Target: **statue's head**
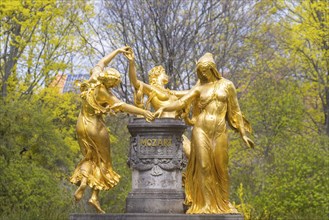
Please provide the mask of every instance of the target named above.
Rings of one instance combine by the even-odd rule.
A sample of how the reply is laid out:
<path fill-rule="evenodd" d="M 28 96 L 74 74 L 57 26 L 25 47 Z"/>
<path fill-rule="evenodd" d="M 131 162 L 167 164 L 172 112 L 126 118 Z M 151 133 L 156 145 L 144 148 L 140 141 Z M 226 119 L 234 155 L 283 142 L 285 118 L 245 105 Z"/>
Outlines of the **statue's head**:
<path fill-rule="evenodd" d="M 97 78 L 97 80 L 103 84 L 106 88 L 111 88 L 119 85 L 121 81 L 121 76 L 119 72 L 116 69 L 112 68 L 108 68 L 101 72 Z"/>
<path fill-rule="evenodd" d="M 166 85 L 168 82 L 168 75 L 166 73 L 164 67 L 160 65 L 161 66 L 156 66 L 151 69 L 148 74 L 149 76 L 149 80 L 150 84 Z"/>
<path fill-rule="evenodd" d="M 217 79 L 221 79 L 222 77 L 218 71 L 216 67 L 216 65 L 214 61 L 213 56 L 211 53 L 206 53 L 198 60 L 196 69 L 198 77 L 201 81 L 208 81 L 211 75 Z"/>

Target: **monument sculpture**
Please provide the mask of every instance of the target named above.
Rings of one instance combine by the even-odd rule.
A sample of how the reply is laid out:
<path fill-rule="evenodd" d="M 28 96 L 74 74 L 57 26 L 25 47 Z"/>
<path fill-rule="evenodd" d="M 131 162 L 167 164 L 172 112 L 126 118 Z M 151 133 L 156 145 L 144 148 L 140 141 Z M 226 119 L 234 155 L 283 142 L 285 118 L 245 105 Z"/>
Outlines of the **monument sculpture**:
<path fill-rule="evenodd" d="M 243 140 L 251 149 L 254 145 L 252 140 L 246 136 L 246 131 L 252 129 L 246 125 L 239 107 L 234 84 L 221 76 L 216 67 L 212 54 L 207 53 L 197 61 L 197 75 L 201 83 L 190 90 L 191 91 L 178 100 L 172 103 L 158 109 L 155 115 L 159 117 L 165 111 L 172 111 L 186 108 L 194 100 L 192 121 L 194 125 L 193 126 L 191 142 L 191 151 L 187 168 L 185 187 L 185 193 L 186 197 L 185 202 L 189 207 L 187 214 L 194 214 L 237 213 L 237 210 L 233 207 L 229 201 L 228 151 L 228 137 L 226 125 L 226 121 L 230 124 L 233 129 L 239 132 Z"/>
<path fill-rule="evenodd" d="M 119 111 L 142 115 L 148 120 L 154 120 L 153 114 L 150 112 L 125 103 L 121 101 L 111 93 L 111 89 L 121 83 L 120 74 L 116 69 L 111 68 L 105 69 L 108 63 L 118 54 L 127 52 L 127 48 L 123 47 L 114 51 L 99 61 L 97 65 L 91 70 L 91 76 L 89 80 L 80 85 L 82 104 L 82 108 L 78 118 L 76 130 L 79 144 L 83 158 L 77 166 L 70 180 L 74 184 L 79 186 L 74 195 L 76 201 L 78 201 L 83 197 L 86 187 L 89 186 L 92 190 L 92 194 L 89 202 L 99 213 L 104 213 L 99 203 L 98 195 L 100 190 L 108 190 L 116 186 L 119 181 L 120 176 L 113 170 L 110 149 L 110 143 L 109 134 L 104 122 L 103 115 L 110 113 L 114 114 Z"/>
<path fill-rule="evenodd" d="M 84 158 L 80 161 L 70 181 L 79 186 L 74 195 L 77 202 L 81 199 L 87 186 L 92 187 L 92 194 L 89 203 L 95 207 L 98 212 L 103 213 L 98 200 L 98 194 L 100 190 L 109 190 L 118 183 L 120 176 L 113 170 L 111 160 L 109 135 L 103 121 L 102 116 L 108 113 L 114 114 L 121 111 L 143 116 L 129 119 L 128 129 L 131 135 L 128 164 L 132 169 L 132 190 L 127 197 L 126 208 L 126 214 L 112 216 L 117 219 L 143 219 L 147 218 L 168 219 L 169 215 L 174 219 L 196 219 L 197 214 L 202 214 L 203 218 L 208 220 L 217 219 L 244 219 L 237 211 L 229 201 L 228 148 L 228 135 L 227 124 L 240 134 L 242 139 L 248 147 L 253 148 L 255 143 L 245 134 L 252 131 L 250 125 L 242 115 L 238 102 L 235 88 L 232 82 L 222 77 L 217 68 L 211 53 L 206 53 L 197 61 L 196 68 L 198 83 L 189 91 L 175 91 L 164 88 L 169 79 L 162 66 L 155 66 L 149 73 L 150 84 L 137 80 L 133 50 L 127 46 L 116 50 L 101 60 L 92 70 L 90 80 L 81 84 L 82 107 L 77 124 L 78 141 Z M 129 78 L 135 89 L 135 107 L 118 100 L 109 90 L 120 82 L 120 73 L 114 69 L 103 69 L 118 53 L 123 53 L 129 61 Z M 178 119 L 181 114 L 187 123 L 193 126 L 191 142 L 183 136 L 186 126 L 182 120 Z M 188 158 L 184 187 L 185 194 L 182 187 L 181 171 L 184 166 L 183 149 Z M 188 208 L 186 213 L 196 215 L 184 215 L 183 202 Z M 144 95 L 149 96 L 144 107 Z M 152 107 L 155 113 L 148 111 Z M 218 215 L 203 215 L 204 214 L 220 214 Z M 235 215 L 221 215 L 223 214 L 237 214 Z"/>

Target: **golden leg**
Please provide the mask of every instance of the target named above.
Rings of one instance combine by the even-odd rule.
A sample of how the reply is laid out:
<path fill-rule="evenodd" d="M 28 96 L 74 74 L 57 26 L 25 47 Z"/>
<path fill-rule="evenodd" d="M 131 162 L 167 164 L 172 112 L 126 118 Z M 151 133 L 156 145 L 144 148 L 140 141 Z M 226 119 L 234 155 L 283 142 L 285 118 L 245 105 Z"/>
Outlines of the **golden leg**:
<path fill-rule="evenodd" d="M 79 187 L 76 191 L 74 195 L 76 202 L 80 201 L 84 194 L 84 192 L 87 186 L 87 178 L 85 177 L 84 176 Z"/>
<path fill-rule="evenodd" d="M 89 199 L 88 203 L 94 207 L 96 209 L 98 213 L 100 213 L 104 214 L 106 212 L 102 210 L 100 206 L 100 204 L 98 200 L 98 196 L 99 190 L 97 190 L 93 189 L 91 198 Z"/>

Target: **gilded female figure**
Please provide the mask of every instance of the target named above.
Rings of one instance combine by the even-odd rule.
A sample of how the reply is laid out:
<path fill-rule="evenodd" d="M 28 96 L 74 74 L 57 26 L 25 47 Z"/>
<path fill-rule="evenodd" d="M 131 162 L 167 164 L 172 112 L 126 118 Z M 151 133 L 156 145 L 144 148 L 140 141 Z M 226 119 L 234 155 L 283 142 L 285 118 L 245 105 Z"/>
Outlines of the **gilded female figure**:
<path fill-rule="evenodd" d="M 244 142 L 250 147 L 254 146 L 253 141 L 246 136 L 246 129 L 237 99 L 235 87 L 232 82 L 222 77 L 217 70 L 212 54 L 207 53 L 197 61 L 197 75 L 200 81 L 200 84 L 191 89 L 190 92 L 178 100 L 166 106 L 162 107 L 156 112 L 155 116 L 161 116 L 163 111 L 174 111 L 186 108 L 188 104 L 194 101 L 193 112 L 193 126 L 191 142 L 191 151 L 187 167 L 185 187 L 186 199 L 185 203 L 189 206 L 187 213 L 234 213 L 238 211 L 229 203 L 229 187 L 228 164 L 228 136 L 227 132 L 226 121 L 232 126 L 232 128 L 239 132 Z"/>
<path fill-rule="evenodd" d="M 77 202 L 81 199 L 87 186 L 92 187 L 92 194 L 89 203 L 96 208 L 97 212 L 104 213 L 100 206 L 98 198 L 98 194 L 100 190 L 108 190 L 117 185 L 119 181 L 120 176 L 113 170 L 112 165 L 109 134 L 104 122 L 103 115 L 110 113 L 114 114 L 119 111 L 142 115 L 149 120 L 153 120 L 153 114 L 150 112 L 125 103 L 121 101 L 112 94 L 111 89 L 119 84 L 121 81 L 119 72 L 113 68 L 105 69 L 105 66 L 119 53 L 125 53 L 127 48 L 126 47 L 116 50 L 102 59 L 91 71 L 91 78 L 80 86 L 82 102 L 82 108 L 78 118 L 76 130 L 81 151 L 84 157 L 77 166 L 70 180 L 74 184 L 79 186 L 74 195 Z"/>

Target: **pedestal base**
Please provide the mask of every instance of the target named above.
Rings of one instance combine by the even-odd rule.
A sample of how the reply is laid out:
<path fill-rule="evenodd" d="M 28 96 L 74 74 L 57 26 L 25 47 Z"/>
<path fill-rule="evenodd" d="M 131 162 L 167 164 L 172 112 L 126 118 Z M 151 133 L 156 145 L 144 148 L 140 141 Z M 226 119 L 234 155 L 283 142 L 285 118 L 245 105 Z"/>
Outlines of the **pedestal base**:
<path fill-rule="evenodd" d="M 70 220 L 244 220 L 243 216 L 239 214 L 197 214 L 193 215 L 181 214 L 174 214 L 154 213 L 128 213 L 124 214 L 71 214 L 70 216 Z"/>
<path fill-rule="evenodd" d="M 159 189 L 159 190 L 154 189 L 152 190 L 141 190 L 129 193 L 126 202 L 126 212 L 129 213 L 184 213 L 183 205 L 184 197 L 184 191 L 164 190 Z"/>

